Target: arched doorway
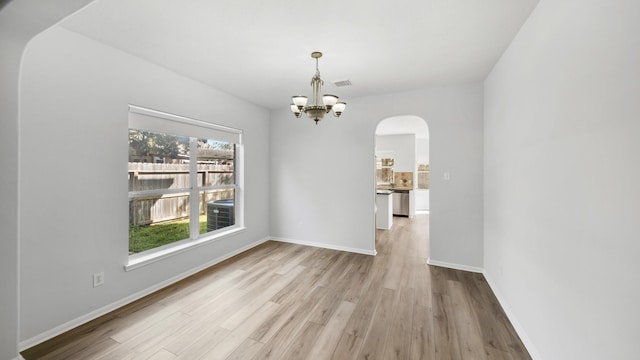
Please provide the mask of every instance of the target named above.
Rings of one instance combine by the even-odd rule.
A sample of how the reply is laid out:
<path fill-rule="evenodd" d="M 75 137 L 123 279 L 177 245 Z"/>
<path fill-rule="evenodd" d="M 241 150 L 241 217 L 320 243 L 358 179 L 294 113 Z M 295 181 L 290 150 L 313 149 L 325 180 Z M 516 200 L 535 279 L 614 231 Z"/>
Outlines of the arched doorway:
<path fill-rule="evenodd" d="M 420 117 L 412 115 L 404 115 L 386 118 L 381 120 L 376 127 L 374 147 L 376 163 L 375 181 L 376 187 L 376 235 L 381 231 L 390 230 L 393 226 L 393 219 L 400 219 L 404 217 L 412 219 L 417 215 L 421 217 L 428 216 L 430 210 L 429 203 L 429 166 L 430 162 L 429 143 L 429 129 L 425 120 Z M 428 229 L 424 241 L 428 243 Z M 422 219 L 421 223 L 429 224 L 427 220 Z M 390 210 L 391 214 L 387 215 Z"/>

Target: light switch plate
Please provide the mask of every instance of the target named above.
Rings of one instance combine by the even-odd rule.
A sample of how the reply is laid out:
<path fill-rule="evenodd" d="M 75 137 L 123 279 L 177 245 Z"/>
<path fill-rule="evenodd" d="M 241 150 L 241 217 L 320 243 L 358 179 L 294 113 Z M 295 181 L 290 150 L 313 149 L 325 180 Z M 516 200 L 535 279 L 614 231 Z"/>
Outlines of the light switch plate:
<path fill-rule="evenodd" d="M 104 272 L 100 272 L 98 273 L 94 273 L 93 276 L 93 287 L 97 287 L 103 285 L 104 283 Z"/>

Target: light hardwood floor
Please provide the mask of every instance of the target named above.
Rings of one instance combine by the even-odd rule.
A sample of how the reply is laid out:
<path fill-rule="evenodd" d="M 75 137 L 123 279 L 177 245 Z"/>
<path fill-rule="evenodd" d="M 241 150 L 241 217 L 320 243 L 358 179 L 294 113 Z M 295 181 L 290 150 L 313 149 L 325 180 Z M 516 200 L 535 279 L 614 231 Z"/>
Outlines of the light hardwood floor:
<path fill-rule="evenodd" d="M 428 215 L 419 215 L 412 219 L 396 217 L 391 231 L 377 230 L 377 257 L 275 242 L 268 242 L 125 307 L 23 352 L 24 359 L 300 359 L 531 359 L 482 275 L 425 265 L 428 252 Z"/>

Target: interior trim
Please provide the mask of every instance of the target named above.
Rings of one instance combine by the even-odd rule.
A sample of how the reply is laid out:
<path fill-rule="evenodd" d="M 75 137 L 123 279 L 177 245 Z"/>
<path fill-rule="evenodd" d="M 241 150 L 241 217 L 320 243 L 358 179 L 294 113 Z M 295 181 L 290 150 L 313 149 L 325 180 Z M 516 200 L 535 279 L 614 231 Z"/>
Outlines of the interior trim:
<path fill-rule="evenodd" d="M 427 264 L 430 265 L 444 267 L 459 270 L 472 272 L 477 273 L 483 273 L 484 269 L 483 268 L 466 265 L 441 261 L 435 260 L 429 257 L 427 260 Z"/>
<path fill-rule="evenodd" d="M 115 310 L 175 283 L 184 279 L 203 270 L 270 240 L 270 237 L 266 237 L 257 241 L 228 253 L 173 277 L 135 293 L 129 296 L 102 307 L 51 329 L 31 338 L 20 342 L 18 350 L 22 351 L 52 338 Z M 17 359 L 22 360 L 22 358 Z"/>
<path fill-rule="evenodd" d="M 369 250 L 347 247 L 329 244 L 313 242 L 308 241 L 285 238 L 277 237 L 271 237 L 271 240 L 282 242 L 314 247 L 342 251 L 374 256 L 377 254 L 376 250 Z"/>
<path fill-rule="evenodd" d="M 489 286 L 493 292 L 510 322 L 533 360 L 541 360 L 542 358 L 540 354 L 513 312 L 510 309 L 505 299 L 500 292 L 491 277 L 485 270 L 483 274 Z"/>

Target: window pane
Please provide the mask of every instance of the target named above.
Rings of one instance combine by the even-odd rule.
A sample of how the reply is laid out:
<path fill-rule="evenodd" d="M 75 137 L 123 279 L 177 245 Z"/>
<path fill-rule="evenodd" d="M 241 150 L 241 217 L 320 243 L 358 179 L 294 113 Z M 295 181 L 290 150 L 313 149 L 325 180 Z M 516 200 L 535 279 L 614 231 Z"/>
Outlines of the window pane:
<path fill-rule="evenodd" d="M 235 189 L 221 189 L 219 190 L 204 191 L 200 192 L 200 204 L 201 208 L 200 227 L 200 234 L 220 229 L 226 227 L 231 226 L 235 224 Z"/>
<path fill-rule="evenodd" d="M 129 129 L 128 170 L 129 196 L 129 252 L 132 254 L 152 249 L 178 241 L 197 237 L 197 235 L 234 225 L 236 220 L 235 186 L 236 143 L 209 139 L 174 135 L 156 131 Z M 192 169 L 190 164 L 193 159 L 197 165 Z M 219 187 L 215 189 L 202 189 L 202 187 Z M 197 234 L 192 232 L 198 228 Z"/>
<path fill-rule="evenodd" d="M 198 186 L 205 186 L 228 185 L 235 183 L 235 144 L 208 139 L 198 139 L 198 151 L 197 155 L 198 167 Z"/>
<path fill-rule="evenodd" d="M 131 254 L 151 249 L 177 241 L 189 238 L 189 197 L 188 193 L 181 193 L 179 194 L 170 194 L 159 196 L 134 198 L 129 201 L 129 253 Z"/>
<path fill-rule="evenodd" d="M 189 178 L 189 137 L 133 129 L 129 129 L 129 158 L 128 169 L 129 191 L 157 190 L 162 189 L 185 189 L 190 187 Z"/>
<path fill-rule="evenodd" d="M 427 164 L 419 164 L 418 167 L 418 189 L 429 189 L 429 165 Z"/>

